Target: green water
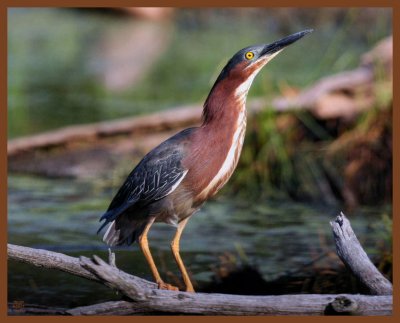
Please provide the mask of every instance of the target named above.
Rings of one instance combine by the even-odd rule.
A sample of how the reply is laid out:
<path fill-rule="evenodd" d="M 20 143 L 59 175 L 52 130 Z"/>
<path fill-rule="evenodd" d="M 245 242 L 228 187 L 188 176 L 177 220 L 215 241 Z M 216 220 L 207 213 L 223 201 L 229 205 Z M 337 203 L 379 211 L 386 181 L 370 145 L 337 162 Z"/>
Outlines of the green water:
<path fill-rule="evenodd" d="M 333 243 L 329 223 L 340 210 L 340 207 L 331 207 L 320 205 L 310 205 L 286 201 L 280 202 L 261 201 L 257 203 L 243 200 L 230 199 L 222 194 L 218 199 L 207 203 L 200 212 L 194 215 L 184 232 L 181 242 L 181 253 L 196 283 L 201 286 L 210 281 L 213 274 L 212 267 L 218 263 L 219 256 L 228 252 L 249 263 L 257 266 L 265 279 L 273 279 L 293 270 L 299 269 L 314 259 L 325 250 L 320 241 L 326 241 L 328 248 L 333 250 Z M 108 189 L 99 189 L 92 183 L 73 180 L 49 179 L 16 175 L 10 175 L 8 181 L 8 242 L 16 244 L 57 251 L 74 256 L 95 254 L 107 258 L 107 248 L 96 233 L 99 217 L 105 209 L 114 192 Z M 38 269 L 9 260 L 9 301 L 22 300 L 28 303 L 67 307 L 90 304 L 111 299 L 120 299 L 114 293 L 98 284 L 47 269 Z M 375 258 L 380 252 L 377 246 L 384 242 L 385 228 L 379 219 L 384 210 L 380 209 L 361 209 L 348 214 L 355 231 L 371 257 Z M 165 224 L 155 224 L 149 234 L 150 243 L 157 262 L 163 275 L 167 272 L 179 275 L 169 250 L 169 243 L 174 233 L 173 228 Z M 116 250 L 118 267 L 130 273 L 146 278 L 151 279 L 149 270 L 137 245 Z"/>

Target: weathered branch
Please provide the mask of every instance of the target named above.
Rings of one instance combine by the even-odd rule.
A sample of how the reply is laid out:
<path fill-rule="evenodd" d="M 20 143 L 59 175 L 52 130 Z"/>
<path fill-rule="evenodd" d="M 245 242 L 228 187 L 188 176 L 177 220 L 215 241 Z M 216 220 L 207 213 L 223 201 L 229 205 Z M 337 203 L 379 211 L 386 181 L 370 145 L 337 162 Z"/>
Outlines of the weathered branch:
<path fill-rule="evenodd" d="M 352 229 L 349 221 L 345 215 L 342 213 L 336 217 L 335 221 L 331 221 L 330 223 L 332 227 L 336 246 L 337 253 L 340 258 L 349 268 L 356 277 L 367 287 L 368 287 L 372 295 L 391 295 L 393 291 L 392 285 L 378 270 L 372 263 L 360 244 L 353 230 Z"/>
<path fill-rule="evenodd" d="M 68 143 L 76 141 L 88 140 L 92 138 L 101 138 L 132 134 L 138 134 L 159 132 L 182 128 L 194 125 L 200 123 L 201 119 L 202 107 L 201 103 L 172 108 L 167 110 L 146 115 L 96 123 L 79 125 L 68 126 L 63 128 L 35 135 L 13 139 L 8 141 L 7 148 L 7 153 L 9 157 L 31 150 L 38 149 L 62 146 Z M 266 104 L 265 99 L 253 99 L 248 105 L 250 113 L 260 111 Z"/>
<path fill-rule="evenodd" d="M 17 315 L 23 313 L 26 315 L 70 315 L 74 316 L 103 315 L 132 315 L 155 314 L 184 314 L 189 315 L 193 314 L 210 315 L 390 315 L 392 310 L 392 298 L 388 296 L 344 295 L 293 295 L 271 296 L 251 296 L 245 312 L 238 311 L 235 307 L 235 302 L 229 302 L 229 294 L 227 299 L 223 303 L 230 304 L 231 310 L 226 304 L 224 310 L 220 311 L 221 304 L 216 306 L 212 305 L 201 305 L 187 306 L 187 302 L 182 302 L 179 307 L 173 308 L 166 304 L 167 311 L 161 311 L 145 306 L 142 302 L 120 301 L 113 301 L 92 305 L 79 307 L 71 309 L 49 308 L 42 306 L 26 304 L 23 309 L 11 311 L 10 314 Z M 253 298 L 262 304 L 253 304 Z M 237 298 L 248 298 L 243 296 L 234 296 Z M 253 311 L 257 305 L 259 310 Z M 8 304 L 11 309 L 13 304 Z M 215 301 L 210 299 L 209 302 Z"/>
<path fill-rule="evenodd" d="M 7 245 L 8 253 L 8 258 L 40 267 L 55 269 L 80 277 L 95 281 L 102 282 L 96 275 L 82 267 L 80 259 L 59 253 L 41 249 L 37 249 L 9 244 Z M 143 287 L 141 288 L 152 289 L 157 288 L 156 284 L 120 271 L 122 273 L 135 279 L 135 283 Z M 114 268 L 119 271 L 115 266 Z"/>
<path fill-rule="evenodd" d="M 367 315 L 392 315 L 392 296 L 347 295 L 322 295 L 318 294 L 267 296 L 248 296 L 217 294 L 207 294 L 203 293 L 191 294 L 181 292 L 171 299 L 156 294 L 151 300 L 144 302 L 117 301 L 75 308 L 65 312 L 71 315 L 126 315 L 150 313 L 196 314 L 207 315 L 269 315 L 273 316 L 278 315 Z"/>
<path fill-rule="evenodd" d="M 388 83 L 389 89 L 392 78 L 393 50 L 393 40 L 391 35 L 380 41 L 372 50 L 362 55 L 359 68 L 324 77 L 308 88 L 296 95 L 277 98 L 272 101 L 272 105 L 276 110 L 281 111 L 296 109 L 311 109 L 314 115 L 321 119 L 338 118 L 338 117 L 347 118 L 353 117 L 358 113 L 373 106 L 376 101 L 376 93 L 374 93 L 373 86 L 377 79 L 376 71 L 379 67 L 383 72 L 384 78 Z M 359 93 L 363 93 L 362 97 Z"/>
<path fill-rule="evenodd" d="M 60 129 L 26 137 L 22 137 L 8 141 L 7 152 L 9 157 L 22 152 L 34 149 L 61 146 L 72 141 L 87 140 L 91 138 L 115 136 L 121 135 L 142 133 L 167 130 L 186 126 L 194 124 L 200 120 L 201 112 L 201 107 L 195 105 L 191 106 L 186 106 L 144 116 L 134 117 L 111 121 L 80 125 L 69 126 Z"/>
<path fill-rule="evenodd" d="M 331 222 L 339 255 L 343 261 L 365 285 L 370 288 L 372 293 L 380 296 L 360 295 L 292 295 L 270 296 L 250 296 L 219 294 L 177 292 L 158 289 L 155 284 L 119 270 L 115 264 L 111 253 L 110 258 L 110 264 L 95 256 L 90 259 L 86 257 L 76 258 L 53 252 L 12 245 L 8 244 L 8 258 L 21 261 L 42 267 L 58 269 L 75 275 L 99 282 L 109 287 L 117 290 L 132 301 L 123 301 L 109 302 L 65 310 L 65 315 L 125 315 L 143 313 L 162 313 L 216 315 L 326 315 L 334 314 L 359 315 L 391 315 L 392 309 L 391 284 L 377 270 L 370 261 L 356 238 L 346 217 L 342 214 L 337 217 L 335 222 Z"/>

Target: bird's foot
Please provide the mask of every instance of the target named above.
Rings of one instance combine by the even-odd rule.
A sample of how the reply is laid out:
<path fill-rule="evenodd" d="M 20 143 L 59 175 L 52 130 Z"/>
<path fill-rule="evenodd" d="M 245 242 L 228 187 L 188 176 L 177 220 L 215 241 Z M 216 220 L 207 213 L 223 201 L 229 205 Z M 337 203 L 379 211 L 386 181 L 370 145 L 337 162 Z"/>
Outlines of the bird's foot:
<path fill-rule="evenodd" d="M 190 292 L 195 293 L 195 289 L 194 291 L 193 287 L 187 287 L 186 290 L 186 292 Z"/>
<path fill-rule="evenodd" d="M 158 282 L 158 288 L 164 290 L 166 290 L 179 291 L 179 288 L 175 286 L 168 284 L 162 281 Z"/>

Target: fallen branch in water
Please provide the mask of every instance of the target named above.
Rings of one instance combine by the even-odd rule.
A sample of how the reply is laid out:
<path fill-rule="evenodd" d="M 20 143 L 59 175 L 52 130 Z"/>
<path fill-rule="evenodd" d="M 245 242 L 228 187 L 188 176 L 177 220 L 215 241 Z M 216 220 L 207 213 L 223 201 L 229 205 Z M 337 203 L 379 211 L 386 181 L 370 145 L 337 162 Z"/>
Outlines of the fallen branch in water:
<path fill-rule="evenodd" d="M 340 295 L 322 295 L 318 294 L 302 295 L 258 296 L 248 296 L 200 293 L 196 294 L 181 293 L 176 296 L 167 296 L 155 295 L 149 302 L 139 302 L 117 301 L 81 307 L 65 311 L 70 315 L 123 315 L 151 313 L 161 313 L 215 315 L 285 315 L 336 315 L 340 314 L 355 315 L 392 315 L 392 296 Z"/>
<path fill-rule="evenodd" d="M 201 112 L 201 107 L 194 105 L 169 110 L 144 116 L 134 117 L 117 120 L 88 124 L 70 126 L 36 135 L 9 140 L 7 150 L 8 156 L 13 156 L 17 154 L 31 150 L 62 146 L 74 141 L 85 141 L 94 138 L 98 138 L 123 135 L 145 133 L 179 128 L 195 124 L 200 120 Z"/>
<path fill-rule="evenodd" d="M 218 315 L 262 315 L 266 316 L 285 315 L 377 315 L 392 315 L 392 296 L 386 296 L 350 295 L 346 294 L 338 295 L 322 295 L 318 294 L 304 295 L 258 296 L 247 296 L 216 294 L 202 294 L 201 297 L 194 299 L 190 297 L 181 297 L 170 302 L 166 300 L 160 301 L 158 305 L 149 307 L 144 302 L 130 301 L 112 301 L 86 306 L 77 307 L 72 309 L 54 308 L 48 308 L 44 306 L 25 304 L 22 310 L 10 313 L 10 314 L 41 315 L 70 315 L 75 316 L 104 315 L 130 315 L 157 314 Z M 8 307 L 13 307 L 11 302 Z M 209 297 L 210 295 L 220 297 Z M 215 301 L 219 302 L 213 305 Z"/>
<path fill-rule="evenodd" d="M 93 273 L 82 266 L 82 257 L 81 258 L 72 257 L 64 254 L 46 250 L 32 248 L 10 244 L 8 244 L 8 258 L 36 266 L 46 268 L 55 269 L 77 276 L 91 280 L 104 283 L 99 277 L 93 274 Z M 127 275 L 128 279 L 135 279 L 135 283 L 145 289 L 153 289 L 157 288 L 157 284 L 151 282 L 138 277 L 129 275 L 118 269 L 111 263 L 112 267 L 117 270 L 120 275 Z M 96 256 L 92 256 L 96 259 L 101 259 Z"/>
<path fill-rule="evenodd" d="M 308 88 L 297 94 L 278 98 L 272 101 L 272 106 L 278 111 L 283 111 L 297 109 L 310 109 L 315 116 L 320 119 L 342 118 L 347 119 L 352 119 L 359 113 L 369 108 L 373 107 L 377 100 L 377 95 L 375 88 L 378 82 L 387 82 L 386 88 L 390 89 L 392 81 L 393 47 L 393 40 L 391 35 L 380 41 L 373 49 L 361 56 L 359 68 L 324 77 Z M 382 73 L 378 79 L 376 70 L 379 69 Z"/>
<path fill-rule="evenodd" d="M 349 221 L 345 215 L 342 212 L 335 220 L 330 222 L 333 232 L 337 253 L 341 260 L 348 266 L 351 271 L 369 290 L 371 295 L 391 295 L 393 291 L 392 283 L 381 274 L 368 257 L 358 240 L 351 226 Z"/>
<path fill-rule="evenodd" d="M 372 264 L 366 256 L 359 256 L 363 251 L 351 228 L 350 223 L 342 213 L 331 224 L 334 230 L 335 242 L 342 260 L 371 291 L 372 295 L 291 295 L 269 296 L 256 296 L 181 292 L 161 290 L 153 283 L 119 270 L 111 261 L 111 265 L 95 255 L 90 259 L 86 257 L 76 258 L 53 252 L 8 244 L 8 258 L 43 267 L 57 269 L 78 276 L 99 282 L 118 291 L 131 301 L 123 301 L 109 302 L 65 310 L 62 314 L 69 315 L 123 315 L 149 313 L 197 314 L 208 315 L 333 315 L 337 314 L 356 315 L 391 315 L 392 308 L 391 284 L 376 270 L 371 269 Z M 347 252 L 354 249 L 356 252 Z M 37 312 L 37 308 L 32 309 Z"/>

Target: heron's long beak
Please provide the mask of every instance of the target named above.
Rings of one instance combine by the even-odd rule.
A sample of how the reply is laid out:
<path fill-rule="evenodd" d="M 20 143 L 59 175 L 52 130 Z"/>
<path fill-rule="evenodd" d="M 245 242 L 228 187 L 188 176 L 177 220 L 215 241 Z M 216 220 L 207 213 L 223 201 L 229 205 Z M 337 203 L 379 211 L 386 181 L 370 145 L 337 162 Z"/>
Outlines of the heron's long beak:
<path fill-rule="evenodd" d="M 281 50 L 287 46 L 295 42 L 300 39 L 307 34 L 311 33 L 314 29 L 306 29 L 308 30 L 301 31 L 274 42 L 274 43 L 269 44 L 265 45 L 265 46 L 262 51 L 260 57 L 264 56 L 265 55 L 271 55 Z"/>

